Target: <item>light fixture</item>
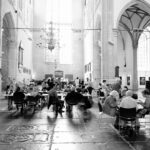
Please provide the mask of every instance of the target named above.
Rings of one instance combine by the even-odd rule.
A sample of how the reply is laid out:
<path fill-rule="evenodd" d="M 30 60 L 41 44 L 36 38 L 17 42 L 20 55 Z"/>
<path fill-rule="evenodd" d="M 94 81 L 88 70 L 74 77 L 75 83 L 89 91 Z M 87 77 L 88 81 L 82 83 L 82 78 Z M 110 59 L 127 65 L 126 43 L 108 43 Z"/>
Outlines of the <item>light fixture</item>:
<path fill-rule="evenodd" d="M 35 45 L 38 46 L 40 48 L 46 48 L 50 50 L 51 51 L 53 51 L 59 44 L 59 40 L 57 36 L 59 33 L 56 33 L 60 31 L 53 27 L 54 23 L 52 22 L 50 22 L 46 24 L 44 30 L 42 30 L 42 33 L 44 34 L 40 35 L 40 37 L 41 41 Z"/>
<path fill-rule="evenodd" d="M 48 44 L 47 42 L 48 46 L 48 49 L 52 51 L 55 47 L 56 45 L 56 39 L 54 39 L 55 34 L 54 36 L 53 26 L 53 22 L 50 22 L 48 25 L 48 29 L 46 34 L 48 38 Z"/>

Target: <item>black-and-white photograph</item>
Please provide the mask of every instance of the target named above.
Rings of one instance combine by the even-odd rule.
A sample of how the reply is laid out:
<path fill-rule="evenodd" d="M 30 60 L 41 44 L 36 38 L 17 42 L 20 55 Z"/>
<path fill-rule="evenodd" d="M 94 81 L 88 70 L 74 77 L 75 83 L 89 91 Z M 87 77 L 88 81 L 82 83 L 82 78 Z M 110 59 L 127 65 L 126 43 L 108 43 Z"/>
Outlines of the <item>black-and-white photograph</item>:
<path fill-rule="evenodd" d="M 127 76 L 127 85 L 130 86 L 130 76 Z"/>
<path fill-rule="evenodd" d="M 149 150 L 150 129 L 150 71 L 150 0 L 0 0 L 0 117 L 0 150 L 111 150 Z"/>
<path fill-rule="evenodd" d="M 145 85 L 146 82 L 145 77 L 140 77 L 140 85 Z"/>

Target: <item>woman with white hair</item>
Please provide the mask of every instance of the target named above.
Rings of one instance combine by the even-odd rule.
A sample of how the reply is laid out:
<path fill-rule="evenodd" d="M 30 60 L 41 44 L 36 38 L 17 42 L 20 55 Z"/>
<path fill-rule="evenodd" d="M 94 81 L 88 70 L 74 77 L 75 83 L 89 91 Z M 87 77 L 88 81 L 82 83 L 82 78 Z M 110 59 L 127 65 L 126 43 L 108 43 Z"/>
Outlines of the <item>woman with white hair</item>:
<path fill-rule="evenodd" d="M 116 114 L 117 105 L 119 105 L 117 103 L 119 99 L 119 93 L 116 91 L 114 90 L 110 92 L 110 94 L 106 99 L 103 106 L 103 111 L 104 113 L 114 117 Z"/>
<path fill-rule="evenodd" d="M 133 94 L 134 93 L 130 90 L 129 89 L 126 93 L 126 95 L 122 100 L 120 104 L 120 107 L 125 108 L 134 108 L 134 107 L 138 109 L 137 105 L 137 101 L 136 100 L 132 98 Z"/>
<path fill-rule="evenodd" d="M 133 98 L 132 99 L 133 93 L 133 91 L 129 90 L 126 92 L 126 96 L 122 98 L 122 100 L 119 106 L 119 111 L 120 109 L 120 108 L 129 109 L 135 108 L 138 109 L 136 100 Z M 119 126 L 125 126 L 126 122 L 122 120 L 120 121 L 119 122 L 119 117 L 120 113 L 118 113 L 118 115 L 116 117 L 115 124 L 114 122 L 114 127 L 117 129 L 119 129 Z M 137 126 L 139 126 L 139 124 L 138 119 L 136 120 Z"/>

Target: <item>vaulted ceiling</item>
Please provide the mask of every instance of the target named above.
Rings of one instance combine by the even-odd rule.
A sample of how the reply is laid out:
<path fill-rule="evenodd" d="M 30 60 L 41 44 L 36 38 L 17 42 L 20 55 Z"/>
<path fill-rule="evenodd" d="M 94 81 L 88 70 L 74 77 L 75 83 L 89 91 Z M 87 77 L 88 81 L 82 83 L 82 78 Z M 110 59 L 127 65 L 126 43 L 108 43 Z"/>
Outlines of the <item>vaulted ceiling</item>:
<path fill-rule="evenodd" d="M 135 4 L 126 9 L 122 15 L 120 19 L 119 26 L 119 28 L 121 32 L 123 31 L 127 31 L 129 34 L 132 40 L 133 46 L 133 47 L 137 47 L 138 43 L 138 40 L 141 34 L 146 27 L 150 25 L 150 7 L 149 7 L 144 3 L 138 3 L 136 4 Z"/>

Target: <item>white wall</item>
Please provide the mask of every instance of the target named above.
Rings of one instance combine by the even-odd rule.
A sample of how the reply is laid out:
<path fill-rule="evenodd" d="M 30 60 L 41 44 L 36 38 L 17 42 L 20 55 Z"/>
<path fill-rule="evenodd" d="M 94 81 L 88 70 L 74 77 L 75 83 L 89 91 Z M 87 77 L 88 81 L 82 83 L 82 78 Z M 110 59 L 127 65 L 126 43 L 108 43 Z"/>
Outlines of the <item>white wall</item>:
<path fill-rule="evenodd" d="M 18 50 L 20 41 L 22 41 L 24 50 L 24 62 L 23 67 L 25 67 L 31 70 L 32 70 L 32 41 L 29 39 L 32 39 L 32 33 L 30 32 L 27 33 L 26 31 L 28 30 L 24 29 L 20 29 L 22 28 L 26 28 L 25 24 L 23 22 L 23 18 L 21 18 L 25 16 L 21 15 L 20 17 L 19 7 L 18 9 L 17 2 L 19 1 L 15 1 L 15 5 L 13 6 L 6 0 L 2 0 L 1 19 L 1 25 L 3 22 L 3 18 L 5 14 L 9 12 L 11 13 L 15 28 L 20 28 L 17 30 L 18 29 L 13 29 L 11 30 L 15 30 L 16 36 L 14 39 L 15 39 L 15 41 L 11 41 L 14 43 L 15 47 L 12 47 L 13 49 L 10 48 L 11 54 L 14 55 L 12 62 L 14 63 L 13 67 L 10 68 L 9 72 L 12 72 L 13 74 L 12 76 L 16 79 L 17 83 L 19 81 L 21 81 L 22 83 L 23 79 L 27 80 L 31 79 L 31 75 L 30 74 L 26 74 L 22 72 L 19 72 L 18 67 Z M 31 23 L 32 23 L 32 19 L 31 19 Z M 30 16 L 31 18 L 32 18 L 32 16 Z"/>
<path fill-rule="evenodd" d="M 74 79 L 78 76 L 79 78 L 83 78 L 83 37 L 82 32 L 72 32 L 73 37 L 72 41 L 73 45 L 72 46 L 73 56 L 72 58 L 73 64 L 68 64 L 70 65 L 64 64 L 60 64 L 59 61 L 59 56 L 55 56 L 57 57 L 57 68 L 55 68 L 55 63 L 45 63 L 45 51 L 43 48 L 39 48 L 39 47 L 35 45 L 40 42 L 40 37 L 41 33 L 40 32 L 36 32 L 34 33 L 33 56 L 33 67 L 36 80 L 37 79 L 44 79 L 46 73 L 47 74 L 54 74 L 55 69 L 60 70 L 61 70 L 65 73 L 63 74 L 73 74 L 74 78 Z M 40 0 L 37 1 L 35 0 L 34 15 L 34 27 L 44 27 L 44 26 L 46 22 L 46 12 L 42 11 L 45 10 L 46 10 L 46 1 Z M 82 12 L 83 14 L 82 5 L 82 1 L 80 0 L 73 1 L 75 0 L 73 0 L 72 13 L 73 14 L 72 27 L 74 29 L 78 29 L 82 30 L 83 23 Z M 59 55 L 59 52 L 56 54 Z"/>
<path fill-rule="evenodd" d="M 121 16 L 124 11 L 124 8 L 128 3 L 134 1 L 132 0 L 114 0 L 114 28 L 117 28 L 118 19 L 120 19 L 120 14 Z"/>

